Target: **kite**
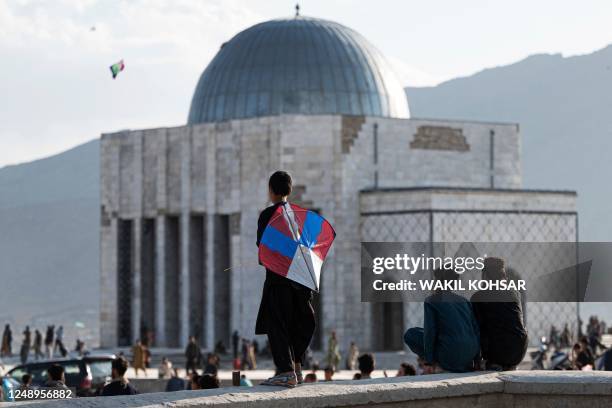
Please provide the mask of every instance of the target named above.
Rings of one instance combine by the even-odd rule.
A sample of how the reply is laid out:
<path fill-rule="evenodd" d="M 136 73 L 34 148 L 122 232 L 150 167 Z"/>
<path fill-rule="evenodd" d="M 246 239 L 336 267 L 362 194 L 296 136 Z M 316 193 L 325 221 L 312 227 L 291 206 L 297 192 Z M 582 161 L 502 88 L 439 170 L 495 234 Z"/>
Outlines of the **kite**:
<path fill-rule="evenodd" d="M 119 73 L 120 72 L 124 70 L 125 66 L 125 65 L 122 59 L 120 61 L 110 66 L 110 68 L 112 75 L 113 79 L 115 79 Z"/>
<path fill-rule="evenodd" d="M 323 263 L 335 237 L 335 232 L 331 224 L 316 212 L 304 209 L 294 204 L 288 204 L 278 206 L 263 233 L 259 247 L 259 260 L 262 265 L 271 271 L 303 285 L 315 291 L 319 292 L 321 271 Z"/>

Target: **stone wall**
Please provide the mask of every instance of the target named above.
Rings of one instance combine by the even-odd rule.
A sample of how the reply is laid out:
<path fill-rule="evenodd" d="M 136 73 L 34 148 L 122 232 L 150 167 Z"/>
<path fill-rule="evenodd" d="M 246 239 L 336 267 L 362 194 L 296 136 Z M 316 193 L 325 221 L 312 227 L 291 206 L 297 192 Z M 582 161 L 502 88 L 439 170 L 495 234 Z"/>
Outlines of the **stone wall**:
<path fill-rule="evenodd" d="M 337 237 L 322 274 L 322 291 L 317 302 L 320 306 L 319 332 L 326 336 L 332 328 L 337 331 L 344 350 L 351 340 L 358 340 L 361 347 L 372 348 L 370 305 L 360 303 L 359 261 L 361 213 L 359 191 L 375 188 L 402 188 L 428 185 L 443 186 L 516 188 L 520 186 L 520 149 L 517 125 L 469 122 L 361 117 L 282 115 L 174 128 L 128 131 L 102 135 L 101 250 L 101 345 L 109 347 L 117 344 L 117 222 L 124 219 L 133 220 L 134 250 L 131 309 L 132 337 L 138 338 L 143 304 L 151 305 L 150 300 L 142 301 L 141 239 L 143 219 L 155 219 L 155 310 L 153 314 L 156 346 L 175 344 L 182 347 L 195 327 L 202 327 L 204 345 L 210 348 L 220 339 L 228 343 L 225 325 L 214 324 L 224 306 L 215 301 L 215 276 L 222 272 L 229 275 L 229 327 L 247 338 L 254 336 L 254 326 L 264 274 L 258 265 L 255 245 L 256 221 L 259 213 L 267 204 L 267 180 L 272 171 L 283 168 L 293 174 L 296 187 L 295 201 L 321 212 L 335 226 Z M 195 297 L 203 302 L 202 322 L 190 322 L 190 277 L 191 253 L 200 250 L 189 244 L 191 216 L 205 217 L 206 232 L 201 240 L 205 257 L 203 275 L 205 294 Z M 220 227 L 215 217 L 221 215 L 235 216 L 227 254 L 218 252 L 215 242 Z M 169 216 L 178 221 L 178 232 L 172 243 L 159 238 L 168 236 Z M 177 281 L 165 280 L 170 259 L 176 267 Z"/>
<path fill-rule="evenodd" d="M 262 407 L 307 407 L 311 408 L 338 407 L 485 408 L 532 408 L 541 407 L 604 408 L 612 405 L 612 372 L 570 372 L 517 371 L 515 372 L 454 374 L 443 374 L 413 377 L 401 377 L 356 381 L 336 381 L 328 383 L 305 384 L 294 389 L 275 387 L 257 386 L 252 388 L 234 387 L 211 390 L 143 394 L 134 396 L 102 397 L 28 403 L 0 403 L 0 407 L 16 406 L 45 408 L 66 407 L 110 408 L 119 407 L 203 407 L 216 406 L 257 408 Z"/>
<path fill-rule="evenodd" d="M 366 191 L 360 195 L 361 221 L 361 237 L 363 241 L 379 242 L 575 242 L 577 235 L 576 193 L 569 191 L 542 191 L 505 189 L 451 188 L 434 187 L 430 188 L 387 189 Z M 530 302 L 526 304 L 525 315 L 531 344 L 536 345 L 540 336 L 548 336 L 552 324 L 562 328 L 567 323 L 571 329 L 576 329 L 578 304 L 568 302 Z M 404 329 L 422 325 L 422 304 L 413 302 L 403 302 Z M 384 333 L 385 318 L 380 315 L 372 320 L 372 326 L 376 327 L 371 338 L 376 339 L 377 333 Z M 522 265 L 507 265 L 522 273 L 526 265 L 532 266 L 536 260 L 524 259 Z M 568 259 L 556 259 L 562 266 L 572 265 L 577 261 L 570 252 Z M 546 262 L 539 258 L 537 262 Z"/>

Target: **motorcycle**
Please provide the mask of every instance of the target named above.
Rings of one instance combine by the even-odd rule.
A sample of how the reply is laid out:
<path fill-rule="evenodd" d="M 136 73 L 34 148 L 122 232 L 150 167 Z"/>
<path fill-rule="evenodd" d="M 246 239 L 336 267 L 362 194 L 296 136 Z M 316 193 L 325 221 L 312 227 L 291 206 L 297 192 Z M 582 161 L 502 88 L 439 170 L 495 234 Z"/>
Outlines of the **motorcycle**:
<path fill-rule="evenodd" d="M 548 355 L 549 345 L 546 337 L 541 337 L 539 346 L 537 350 L 530 353 L 530 356 L 532 361 L 531 370 L 572 370 L 572 365 L 568 353 L 559 350 L 555 350 L 550 357 L 550 362 L 548 359 Z"/>

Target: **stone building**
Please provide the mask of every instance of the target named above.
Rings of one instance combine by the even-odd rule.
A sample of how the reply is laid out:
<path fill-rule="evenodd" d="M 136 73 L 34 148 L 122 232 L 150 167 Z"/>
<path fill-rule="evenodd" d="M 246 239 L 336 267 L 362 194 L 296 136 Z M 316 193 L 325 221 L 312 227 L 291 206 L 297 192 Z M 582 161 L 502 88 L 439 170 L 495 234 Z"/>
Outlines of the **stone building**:
<path fill-rule="evenodd" d="M 101 143 L 101 342 L 102 346 L 128 345 L 147 331 L 153 332 L 155 346 L 182 347 L 189 335 L 196 335 L 207 348 L 221 340 L 228 346 L 231 332 L 238 330 L 242 336 L 252 337 L 265 272 L 258 264 L 255 242 L 257 214 L 267 205 L 267 180 L 272 171 L 284 168 L 294 176 L 293 201 L 321 212 L 333 225 L 338 235 L 322 274 L 322 291 L 315 298 L 319 326 L 312 347 L 321 346 L 323 334 L 335 328 L 343 344 L 355 339 L 362 349 L 400 349 L 403 329 L 421 320 L 420 304 L 360 302 L 360 241 L 575 241 L 576 232 L 575 192 L 522 191 L 519 125 L 410 118 L 405 93 L 379 52 L 355 31 L 334 22 L 298 17 L 265 22 L 246 29 L 224 44 L 199 79 L 186 126 L 105 133 Z M 569 303 L 529 304 L 527 312 L 530 332 L 540 335 L 547 331 L 552 313 L 574 325 L 577 305 Z"/>

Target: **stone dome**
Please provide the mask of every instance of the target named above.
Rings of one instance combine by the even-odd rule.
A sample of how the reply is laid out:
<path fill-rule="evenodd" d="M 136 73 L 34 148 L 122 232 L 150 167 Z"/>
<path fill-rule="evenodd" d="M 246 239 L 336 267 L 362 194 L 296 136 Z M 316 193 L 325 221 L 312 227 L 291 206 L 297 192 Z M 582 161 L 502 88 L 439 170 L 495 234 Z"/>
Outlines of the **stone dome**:
<path fill-rule="evenodd" d="M 338 23 L 314 18 L 296 17 L 296 18 L 272 20 L 255 25 L 239 33 L 224 44 L 202 74 L 194 92 L 187 124 L 193 124 L 283 114 L 324 114 L 359 115 L 405 118 L 409 117 L 408 103 L 402 86 L 379 51 L 357 32 Z"/>

